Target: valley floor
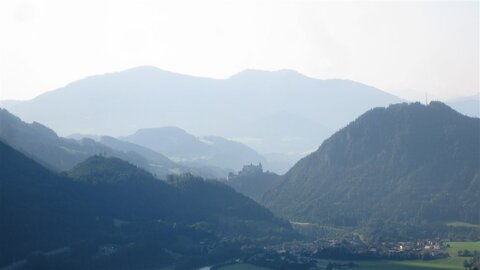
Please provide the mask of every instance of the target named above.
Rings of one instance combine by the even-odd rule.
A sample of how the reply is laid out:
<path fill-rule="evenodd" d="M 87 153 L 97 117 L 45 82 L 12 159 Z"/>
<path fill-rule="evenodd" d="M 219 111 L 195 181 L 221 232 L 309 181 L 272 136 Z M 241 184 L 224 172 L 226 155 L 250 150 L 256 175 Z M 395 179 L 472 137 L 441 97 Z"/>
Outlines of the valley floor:
<path fill-rule="evenodd" d="M 353 269 L 383 270 L 432 270 L 436 269 L 441 270 L 464 270 L 463 263 L 465 259 L 471 259 L 468 257 L 458 257 L 458 251 L 467 249 L 470 250 L 480 250 L 480 241 L 478 242 L 449 242 L 450 247 L 449 250 L 450 257 L 444 259 L 430 260 L 432 261 L 411 260 L 400 261 L 384 260 L 358 261 L 354 262 L 360 266 Z M 249 269 L 256 270 L 268 270 L 269 268 L 260 267 L 248 264 L 236 264 L 234 265 L 230 265 L 219 268 L 219 270 L 245 270 Z M 318 269 L 325 269 L 327 264 L 330 262 L 337 262 L 332 260 L 318 260 Z"/>

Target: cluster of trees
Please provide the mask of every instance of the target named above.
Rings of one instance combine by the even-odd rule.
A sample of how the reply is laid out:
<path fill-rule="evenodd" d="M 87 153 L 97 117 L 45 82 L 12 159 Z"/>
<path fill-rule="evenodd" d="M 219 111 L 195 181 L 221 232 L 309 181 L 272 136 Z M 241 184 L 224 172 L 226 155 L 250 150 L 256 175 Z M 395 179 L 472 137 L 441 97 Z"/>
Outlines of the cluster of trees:
<path fill-rule="evenodd" d="M 480 270 L 480 253 L 478 252 L 474 252 L 473 257 L 469 260 L 464 260 L 463 266 L 464 266 L 466 270 Z"/>
<path fill-rule="evenodd" d="M 265 267 L 270 269 L 289 270 L 304 270 L 309 269 L 316 268 L 317 264 L 316 260 L 310 258 L 302 257 L 292 254 L 288 252 L 280 254 L 275 252 L 260 251 L 255 254 L 251 254 L 244 259 L 244 261 L 251 264 L 260 266 Z"/>
<path fill-rule="evenodd" d="M 471 251 L 471 250 L 466 249 L 464 250 L 459 250 L 458 252 L 458 256 L 463 257 L 476 257 L 480 254 L 478 250 Z"/>

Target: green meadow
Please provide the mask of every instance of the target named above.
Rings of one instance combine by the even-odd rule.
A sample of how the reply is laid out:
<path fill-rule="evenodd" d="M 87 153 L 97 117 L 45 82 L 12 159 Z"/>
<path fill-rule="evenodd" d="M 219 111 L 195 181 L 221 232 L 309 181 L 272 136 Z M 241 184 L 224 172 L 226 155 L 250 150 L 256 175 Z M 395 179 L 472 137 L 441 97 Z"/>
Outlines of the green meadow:
<path fill-rule="evenodd" d="M 458 251 L 467 249 L 472 251 L 475 250 L 480 250 L 480 241 L 478 242 L 449 242 L 450 247 L 449 250 L 450 257 L 443 259 L 424 261 L 417 260 L 413 261 L 392 261 L 388 260 L 382 261 L 355 261 L 360 267 L 355 269 L 382 270 L 431 270 L 436 269 L 443 270 L 464 270 L 463 263 L 464 259 L 470 259 L 467 257 L 458 257 Z M 249 269 L 256 270 L 267 270 L 267 268 L 246 264 L 234 264 L 236 265 L 231 265 L 220 268 L 220 270 L 245 270 Z M 319 260 L 319 269 L 324 269 L 328 262 L 333 262 L 335 261 Z"/>
<path fill-rule="evenodd" d="M 458 227 L 475 228 L 480 228 L 480 224 L 474 224 L 465 222 L 455 221 L 456 222 L 451 222 L 447 223 L 447 226 L 452 227 Z"/>

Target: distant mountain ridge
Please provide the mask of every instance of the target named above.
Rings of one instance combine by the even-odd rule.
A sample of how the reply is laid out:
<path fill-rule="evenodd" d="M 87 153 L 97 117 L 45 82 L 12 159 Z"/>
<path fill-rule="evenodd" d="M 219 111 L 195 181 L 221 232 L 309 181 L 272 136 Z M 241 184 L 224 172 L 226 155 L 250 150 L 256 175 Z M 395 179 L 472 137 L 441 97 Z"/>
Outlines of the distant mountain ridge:
<path fill-rule="evenodd" d="M 283 217 L 300 221 L 340 226 L 359 226 L 377 220 L 387 221 L 402 224 L 422 224 L 443 223 L 456 220 L 480 224 L 480 145 L 480 119 L 467 117 L 457 112 L 440 102 L 432 102 L 427 106 L 417 103 L 392 105 L 387 108 L 376 108 L 367 112 L 326 140 L 318 150 L 299 161 L 283 178 L 280 184 L 265 194 L 263 200 L 266 206 Z"/>
<path fill-rule="evenodd" d="M 194 162 L 187 163 L 185 162 L 175 162 L 171 160 L 164 155 L 149 148 L 123 140 L 108 136 L 88 135 L 76 134 L 68 137 L 80 139 L 90 138 L 98 142 L 115 150 L 127 153 L 133 153 L 138 154 L 145 158 L 148 164 L 145 168 L 149 171 L 156 174 L 160 177 L 164 177 L 169 174 L 174 174 L 189 173 L 209 179 L 223 179 L 228 175 L 229 169 L 212 166 Z"/>
<path fill-rule="evenodd" d="M 17 104 L 23 102 L 20 100 L 0 100 L 0 107 L 7 109 L 8 109 L 13 106 Z"/>
<path fill-rule="evenodd" d="M 167 156 L 173 160 L 182 163 L 190 164 L 195 163 L 236 170 L 240 170 L 243 165 L 251 163 L 265 162 L 265 158 L 252 149 L 240 143 L 216 136 L 208 136 L 198 138 L 177 127 L 165 127 L 159 128 L 140 129 L 133 134 L 121 139 L 152 149 Z"/>
<path fill-rule="evenodd" d="M 90 139 L 76 140 L 59 137 L 54 131 L 41 124 L 34 122 L 30 124 L 23 122 L 21 119 L 4 109 L 0 109 L 0 138 L 7 143 L 12 146 L 52 169 L 59 171 L 63 171 L 71 169 L 74 165 L 95 154 L 107 154 L 117 156 L 136 164 L 146 166 L 146 162 L 140 155 L 133 153 L 129 155 L 125 153 L 115 151 Z"/>
<path fill-rule="evenodd" d="M 114 136 L 124 136 L 144 127 L 178 126 L 198 135 L 213 134 L 227 138 L 247 138 L 244 143 L 255 141 L 251 146 L 261 153 L 302 153 L 312 150 L 324 140 L 331 132 L 346 124 L 366 110 L 376 107 L 400 102 L 400 99 L 373 87 L 347 80 L 321 80 L 310 78 L 289 70 L 271 71 L 262 71 L 248 70 L 223 80 L 196 77 L 173 73 L 149 66 L 143 66 L 119 72 L 93 76 L 71 83 L 62 88 L 48 92 L 28 101 L 21 102 L 10 107 L 11 111 L 27 121 L 35 121 L 43 123 L 64 135 L 75 133 L 90 134 L 108 134 Z M 269 120 L 280 113 L 287 114 L 300 121 L 281 123 Z M 284 126 L 290 127 L 291 134 L 286 137 L 274 130 L 282 130 Z M 287 139 L 290 143 L 282 143 Z"/>
<path fill-rule="evenodd" d="M 45 126 L 36 122 L 29 124 L 22 121 L 21 119 L 4 109 L 0 109 L 0 139 L 1 139 L 15 148 L 45 166 L 56 171 L 64 171 L 72 169 L 75 165 L 94 155 L 104 155 L 117 157 L 132 163 L 145 169 L 163 178 L 170 174 L 184 173 L 189 172 L 193 174 L 209 178 L 225 178 L 228 173 L 227 169 L 221 169 L 195 164 L 192 166 L 177 164 L 161 154 L 147 148 L 127 142 L 116 139 L 112 137 L 87 138 L 79 136 L 78 140 L 60 137 L 52 130 Z"/>
<path fill-rule="evenodd" d="M 473 117 L 480 117 L 480 93 L 477 93 L 476 95 L 460 98 L 450 100 L 446 102 L 447 104 L 457 111 L 468 116 Z"/>

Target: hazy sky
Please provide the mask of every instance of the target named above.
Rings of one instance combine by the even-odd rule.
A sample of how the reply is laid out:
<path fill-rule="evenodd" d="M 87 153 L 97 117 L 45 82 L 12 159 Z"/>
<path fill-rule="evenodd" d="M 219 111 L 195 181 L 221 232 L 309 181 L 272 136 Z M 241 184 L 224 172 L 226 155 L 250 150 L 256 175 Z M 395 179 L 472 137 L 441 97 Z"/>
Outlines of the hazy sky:
<path fill-rule="evenodd" d="M 289 68 L 316 78 L 346 78 L 372 85 L 406 98 L 423 99 L 425 92 L 441 99 L 474 94 L 479 91 L 479 1 L 463 2 L 335 2 L 313 1 L 178 1 L 114 0 L 110 1 L 26 0 L 0 0 L 0 99 L 29 99 L 43 92 L 63 86 L 69 82 L 94 74 L 118 71 L 140 65 L 153 65 L 170 71 L 216 78 L 225 78 L 246 68 L 273 70 Z"/>

